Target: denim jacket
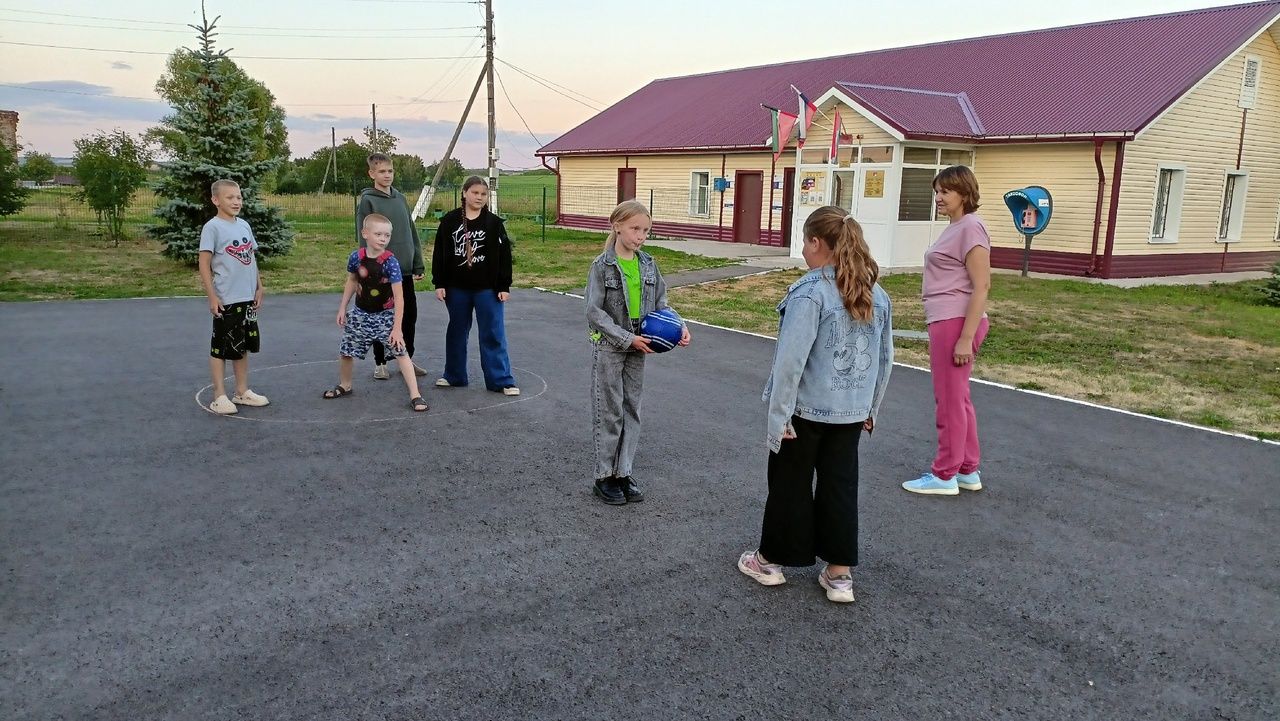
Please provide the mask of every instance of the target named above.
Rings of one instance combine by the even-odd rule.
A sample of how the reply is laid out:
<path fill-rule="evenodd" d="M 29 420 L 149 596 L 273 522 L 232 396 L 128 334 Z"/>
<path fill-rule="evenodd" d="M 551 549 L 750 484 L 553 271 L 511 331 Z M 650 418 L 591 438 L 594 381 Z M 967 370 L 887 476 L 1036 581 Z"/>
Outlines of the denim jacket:
<path fill-rule="evenodd" d="M 873 288 L 873 319 L 869 322 L 856 321 L 845 309 L 835 283 L 833 267 L 825 266 L 810 271 L 790 286 L 786 295 L 777 307 L 780 317 L 774 362 L 762 399 L 767 402 L 767 442 L 772 451 L 779 452 L 783 433 L 793 414 L 812 421 L 836 424 L 858 423 L 877 415 L 890 376 L 894 354 L 891 324 L 891 300 L 877 283 Z"/>
<path fill-rule="evenodd" d="M 598 256 L 591 265 L 586 292 L 586 316 L 594 341 L 621 350 L 629 350 L 635 337 L 628 307 L 627 289 L 614 247 L 610 247 Z M 651 255 L 637 250 L 642 286 L 640 305 L 640 317 L 657 309 L 668 307 L 666 284 Z"/>

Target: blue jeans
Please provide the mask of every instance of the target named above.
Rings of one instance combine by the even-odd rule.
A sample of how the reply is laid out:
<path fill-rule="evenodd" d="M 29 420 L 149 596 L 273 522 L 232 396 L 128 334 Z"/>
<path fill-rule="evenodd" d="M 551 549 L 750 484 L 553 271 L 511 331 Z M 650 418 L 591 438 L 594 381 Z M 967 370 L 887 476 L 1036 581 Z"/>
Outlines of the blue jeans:
<path fill-rule="evenodd" d="M 516 384 L 511 371 L 505 335 L 503 303 L 497 299 L 497 292 L 492 289 L 470 289 L 450 287 L 446 289 L 445 302 L 449 317 L 446 333 L 445 367 L 443 377 L 450 385 L 461 386 L 468 384 L 467 365 L 467 353 L 473 312 L 479 327 L 478 335 L 481 365 L 486 388 L 494 392 Z"/>

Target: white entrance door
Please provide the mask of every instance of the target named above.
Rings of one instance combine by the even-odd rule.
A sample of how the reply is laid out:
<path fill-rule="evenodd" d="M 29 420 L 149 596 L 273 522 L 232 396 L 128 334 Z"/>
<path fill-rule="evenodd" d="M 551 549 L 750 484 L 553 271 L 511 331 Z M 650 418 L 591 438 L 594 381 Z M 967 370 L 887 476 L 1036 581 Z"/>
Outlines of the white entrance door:
<path fill-rule="evenodd" d="M 893 223 L 890 215 L 893 205 L 888 196 L 889 189 L 897 185 L 890 183 L 893 165 L 857 165 L 855 186 L 853 190 L 854 206 L 851 211 L 862 227 L 873 258 L 883 267 L 889 267 L 891 258 L 890 247 L 892 237 Z"/>

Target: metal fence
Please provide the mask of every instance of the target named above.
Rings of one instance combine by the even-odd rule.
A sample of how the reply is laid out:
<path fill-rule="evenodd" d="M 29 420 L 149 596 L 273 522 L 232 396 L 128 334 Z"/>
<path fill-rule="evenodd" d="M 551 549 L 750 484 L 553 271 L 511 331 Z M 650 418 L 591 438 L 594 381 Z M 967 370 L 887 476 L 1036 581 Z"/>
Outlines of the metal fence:
<path fill-rule="evenodd" d="M 91 236 L 100 231 L 98 215 L 84 202 L 75 198 L 78 188 L 72 187 L 35 188 L 28 193 L 26 206 L 17 214 L 0 217 L 0 228 L 27 239 L 43 240 L 66 239 L 68 234 L 76 236 Z M 331 224 L 334 232 L 345 232 L 345 224 L 353 224 L 358 194 L 312 194 L 266 194 L 263 199 L 270 205 L 281 208 L 287 220 L 299 226 L 309 226 L 322 232 Z M 504 187 L 500 185 L 499 210 L 503 217 L 530 220 L 539 224 L 555 224 L 556 199 L 554 187 Z M 126 212 L 125 225 L 126 237 L 143 238 L 147 226 L 156 222 L 153 212 L 161 200 L 149 188 L 138 191 Z M 441 187 L 418 223 L 420 227 L 431 227 L 448 210 L 459 207 L 461 192 L 459 188 Z M 418 193 L 412 193 L 405 198 L 411 210 L 418 198 Z"/>

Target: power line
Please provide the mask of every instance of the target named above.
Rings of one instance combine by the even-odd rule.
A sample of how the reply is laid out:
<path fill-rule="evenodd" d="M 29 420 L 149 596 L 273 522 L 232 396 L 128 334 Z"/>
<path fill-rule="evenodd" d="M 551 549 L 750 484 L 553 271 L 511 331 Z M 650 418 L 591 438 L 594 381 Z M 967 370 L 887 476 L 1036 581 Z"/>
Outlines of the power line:
<path fill-rule="evenodd" d="M 433 90 L 440 86 L 438 90 L 436 95 L 432 96 L 433 100 L 450 88 L 460 75 L 460 71 L 454 74 L 445 85 L 439 86 L 442 80 L 447 77 L 460 66 L 463 59 L 459 58 L 452 63 L 436 80 L 408 103 L 410 106 L 420 100 Z M 464 52 L 464 54 L 470 54 L 476 47 L 476 41 L 484 42 L 481 37 L 477 36 L 473 42 Z M 432 102 L 431 99 L 425 102 Z"/>
<path fill-rule="evenodd" d="M 506 64 L 540 85 L 564 97 L 598 112 L 602 109 L 572 96 L 525 73 L 519 69 L 503 61 Z"/>
<path fill-rule="evenodd" d="M 533 139 L 539 144 L 540 147 L 547 145 L 537 138 L 524 117 L 516 107 L 510 96 L 500 75 L 495 68 L 495 73 L 504 96 L 514 111 L 523 123 L 525 128 Z"/>
<path fill-rule="evenodd" d="M 125 96 L 103 93 L 93 93 L 62 89 L 33 87 L 0 82 L 0 87 L 6 87 L 24 91 L 40 92 L 115 99 L 132 100 L 148 102 L 165 102 L 161 97 L 149 97 Z M 289 103 L 281 101 L 275 101 L 279 106 L 286 108 L 313 107 L 366 107 L 368 103 Z M 388 103 L 379 103 L 380 105 L 395 106 L 404 106 L 422 103 L 445 104 L 464 102 L 454 98 L 453 100 L 433 100 L 410 102 Z"/>
<path fill-rule="evenodd" d="M 597 105 L 604 105 L 604 103 L 591 97 L 542 77 L 535 74 L 530 71 L 520 68 L 502 59 L 497 59 L 502 63 L 530 77 L 544 82 L 580 97 Z"/>
<path fill-rule="evenodd" d="M 332 27 L 301 27 L 293 26 L 285 27 L 240 25 L 226 25 L 219 28 L 221 29 L 285 30 L 290 31 L 300 30 L 307 31 L 333 31 L 368 32 L 375 33 L 432 31 L 437 30 L 475 30 L 480 28 L 474 25 L 454 26 L 391 28 L 364 28 L 336 29 Z M 142 24 L 163 25 L 190 28 L 187 23 L 85 15 L 37 11 L 14 8 L 0 8 L 1 11 L 47 16 L 122 22 Z"/>
<path fill-rule="evenodd" d="M 232 59 L 279 60 L 308 61 L 421 61 L 436 60 L 448 60 L 469 57 L 462 56 L 383 57 L 354 57 L 348 58 L 281 56 L 267 56 L 235 55 Z M 0 41 L 0 44 L 30 47 L 56 49 L 141 55 L 150 55 L 169 56 L 171 52 L 166 52 L 68 46 L 7 41 Z M 469 56 L 477 58 L 482 56 Z"/>
<path fill-rule="evenodd" d="M 125 96 L 113 95 L 102 93 L 93 93 L 61 89 L 31 87 L 6 83 L 0 83 L 0 87 L 7 87 L 25 91 L 41 92 L 105 98 L 132 100 L 151 102 L 161 101 L 158 97 L 147 98 L 132 96 Z"/>
<path fill-rule="evenodd" d="M 362 35 L 353 35 L 349 32 L 334 28 L 334 34 L 328 35 L 285 33 L 262 33 L 231 31 L 223 34 L 234 37 L 301 38 L 316 39 L 380 39 L 393 40 L 416 39 L 473 39 L 480 36 L 476 35 L 415 35 L 387 36 L 380 34 Z M 45 25 L 59 27 L 73 27 L 106 30 L 115 30 L 131 32 L 151 32 L 184 35 L 190 35 L 190 30 L 139 27 L 135 28 L 124 27 L 16 19 L 5 19 L 5 22 Z"/>

